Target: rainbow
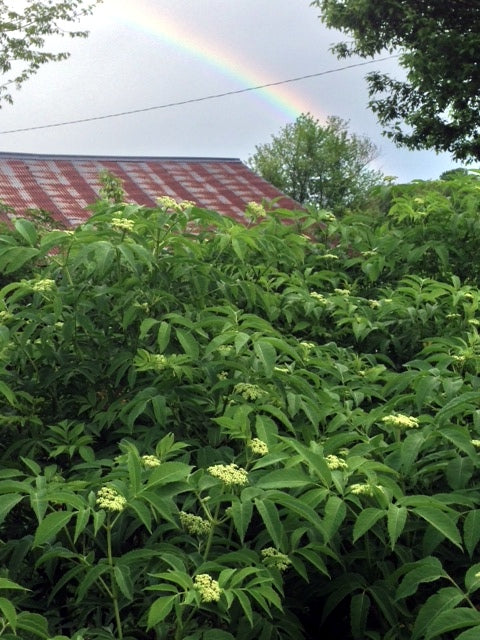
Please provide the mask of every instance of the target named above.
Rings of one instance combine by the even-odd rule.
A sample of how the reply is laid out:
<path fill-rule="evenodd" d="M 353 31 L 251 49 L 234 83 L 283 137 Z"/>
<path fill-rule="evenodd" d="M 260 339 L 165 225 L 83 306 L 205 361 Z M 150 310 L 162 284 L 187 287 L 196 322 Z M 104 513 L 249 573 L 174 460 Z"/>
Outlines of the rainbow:
<path fill-rule="evenodd" d="M 176 49 L 192 55 L 223 75 L 234 80 L 235 84 L 232 89 L 258 86 L 282 79 L 269 77 L 252 68 L 252 64 L 240 58 L 238 53 L 231 50 L 223 43 L 219 46 L 191 29 L 187 25 L 169 17 L 158 8 L 153 6 L 146 0 L 138 0 L 127 2 L 123 0 L 115 0 L 108 9 L 114 18 L 129 27 L 140 30 L 157 38 Z M 276 87 L 268 87 L 251 93 L 273 108 L 276 112 L 289 120 L 294 120 L 302 113 L 308 112 L 325 122 L 325 115 L 290 85 L 281 85 Z"/>

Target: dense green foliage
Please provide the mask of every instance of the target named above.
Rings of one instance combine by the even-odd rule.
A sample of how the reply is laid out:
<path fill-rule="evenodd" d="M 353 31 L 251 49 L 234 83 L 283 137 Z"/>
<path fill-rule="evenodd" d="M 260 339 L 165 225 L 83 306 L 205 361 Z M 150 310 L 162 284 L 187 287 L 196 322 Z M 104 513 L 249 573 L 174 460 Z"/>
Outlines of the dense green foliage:
<path fill-rule="evenodd" d="M 0 447 L 0 638 L 54 640 L 294 640 L 341 637 L 359 640 L 472 640 L 480 634 L 478 545 L 480 540 L 479 448 L 480 444 L 479 230 L 480 182 L 474 177 L 378 189 L 371 213 L 339 219 L 325 211 L 263 213 L 261 206 L 249 206 L 247 227 L 213 213 L 164 199 L 153 209 L 110 201 L 118 185 L 105 184 L 105 199 L 96 203 L 90 221 L 73 231 L 50 230 L 22 218 L 0 236 L 0 350 L 1 438 Z"/>
<path fill-rule="evenodd" d="M 480 75 L 478 71 L 478 61 L 480 53 L 480 0 L 456 0 L 452 2 L 425 0 L 331 0 L 314 0 L 311 4 L 321 8 L 321 19 L 329 26 L 343 31 L 351 40 L 333 47 L 340 57 L 354 55 L 369 58 L 385 51 L 400 53 L 399 61 L 406 73 L 406 78 L 399 80 L 378 72 L 368 74 L 370 105 L 387 135 L 398 144 L 414 149 L 426 148 L 452 152 L 455 158 L 467 160 L 480 159 Z"/>
<path fill-rule="evenodd" d="M 84 31 L 74 30 L 67 31 L 66 26 L 77 21 L 83 16 L 88 15 L 101 0 L 53 0 L 43 1 L 29 0 L 23 3 L 11 0 L 6 2 L 2 0 L 0 4 L 0 70 L 4 77 L 0 85 L 0 101 L 12 102 L 11 86 L 18 88 L 44 64 L 51 61 L 58 61 L 69 57 L 67 52 L 50 52 L 45 50 L 45 39 L 53 35 L 59 36 L 84 37 L 88 34 Z"/>
<path fill-rule="evenodd" d="M 288 124 L 272 137 L 271 142 L 256 146 L 256 151 L 249 161 L 250 167 L 272 184 L 301 204 L 310 204 L 336 211 L 341 211 L 348 207 L 359 207 L 364 203 L 370 188 L 382 181 L 382 175 L 368 166 L 378 155 L 378 150 L 368 138 L 349 133 L 348 123 L 337 117 L 329 117 L 324 125 L 310 114 L 302 114 L 292 123 Z"/>

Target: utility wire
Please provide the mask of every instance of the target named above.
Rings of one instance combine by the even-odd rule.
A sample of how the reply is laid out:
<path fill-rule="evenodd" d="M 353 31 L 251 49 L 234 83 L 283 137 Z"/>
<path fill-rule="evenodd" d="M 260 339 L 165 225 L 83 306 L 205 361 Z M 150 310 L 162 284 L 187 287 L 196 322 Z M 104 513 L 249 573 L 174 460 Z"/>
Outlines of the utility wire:
<path fill-rule="evenodd" d="M 380 62 L 399 57 L 399 53 L 374 60 L 357 63 L 325 71 L 264 84 L 226 92 L 159 105 L 143 108 L 91 117 L 35 126 L 0 131 L 0 135 L 38 130 L 52 128 L 120 117 L 178 106 L 206 101 L 263 89 L 313 78 L 335 73 L 353 68 Z"/>

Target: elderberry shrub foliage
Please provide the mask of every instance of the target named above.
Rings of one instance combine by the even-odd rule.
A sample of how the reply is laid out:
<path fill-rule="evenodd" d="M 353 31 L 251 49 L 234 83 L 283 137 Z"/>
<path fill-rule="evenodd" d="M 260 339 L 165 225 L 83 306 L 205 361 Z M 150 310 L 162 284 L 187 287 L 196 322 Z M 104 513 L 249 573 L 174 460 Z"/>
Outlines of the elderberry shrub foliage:
<path fill-rule="evenodd" d="M 440 183 L 423 183 L 376 194 L 370 210 L 340 219 L 325 211 L 289 212 L 250 205 L 243 224 L 165 197 L 150 209 L 107 197 L 93 205 L 91 219 L 74 230 L 61 230 L 20 218 L 0 236 L 0 424 L 0 637 L 4 640 L 294 640 L 342 637 L 357 640 L 475 640 L 479 637 L 480 445 L 479 182 L 475 174 Z"/>

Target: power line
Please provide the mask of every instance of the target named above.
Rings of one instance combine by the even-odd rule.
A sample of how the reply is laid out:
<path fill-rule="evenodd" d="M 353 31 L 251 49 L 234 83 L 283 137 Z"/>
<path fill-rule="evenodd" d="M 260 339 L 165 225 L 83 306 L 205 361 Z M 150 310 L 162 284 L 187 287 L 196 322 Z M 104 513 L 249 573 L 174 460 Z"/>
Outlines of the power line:
<path fill-rule="evenodd" d="M 357 63 L 325 71 L 292 78 L 236 90 L 168 103 L 149 107 L 85 118 L 29 127 L 0 131 L 0 135 L 38 130 L 58 127 L 114 118 L 120 117 L 178 106 L 206 101 L 263 89 L 313 78 L 335 73 L 346 70 L 375 63 L 380 62 L 399 57 L 399 53 L 374 60 Z"/>

